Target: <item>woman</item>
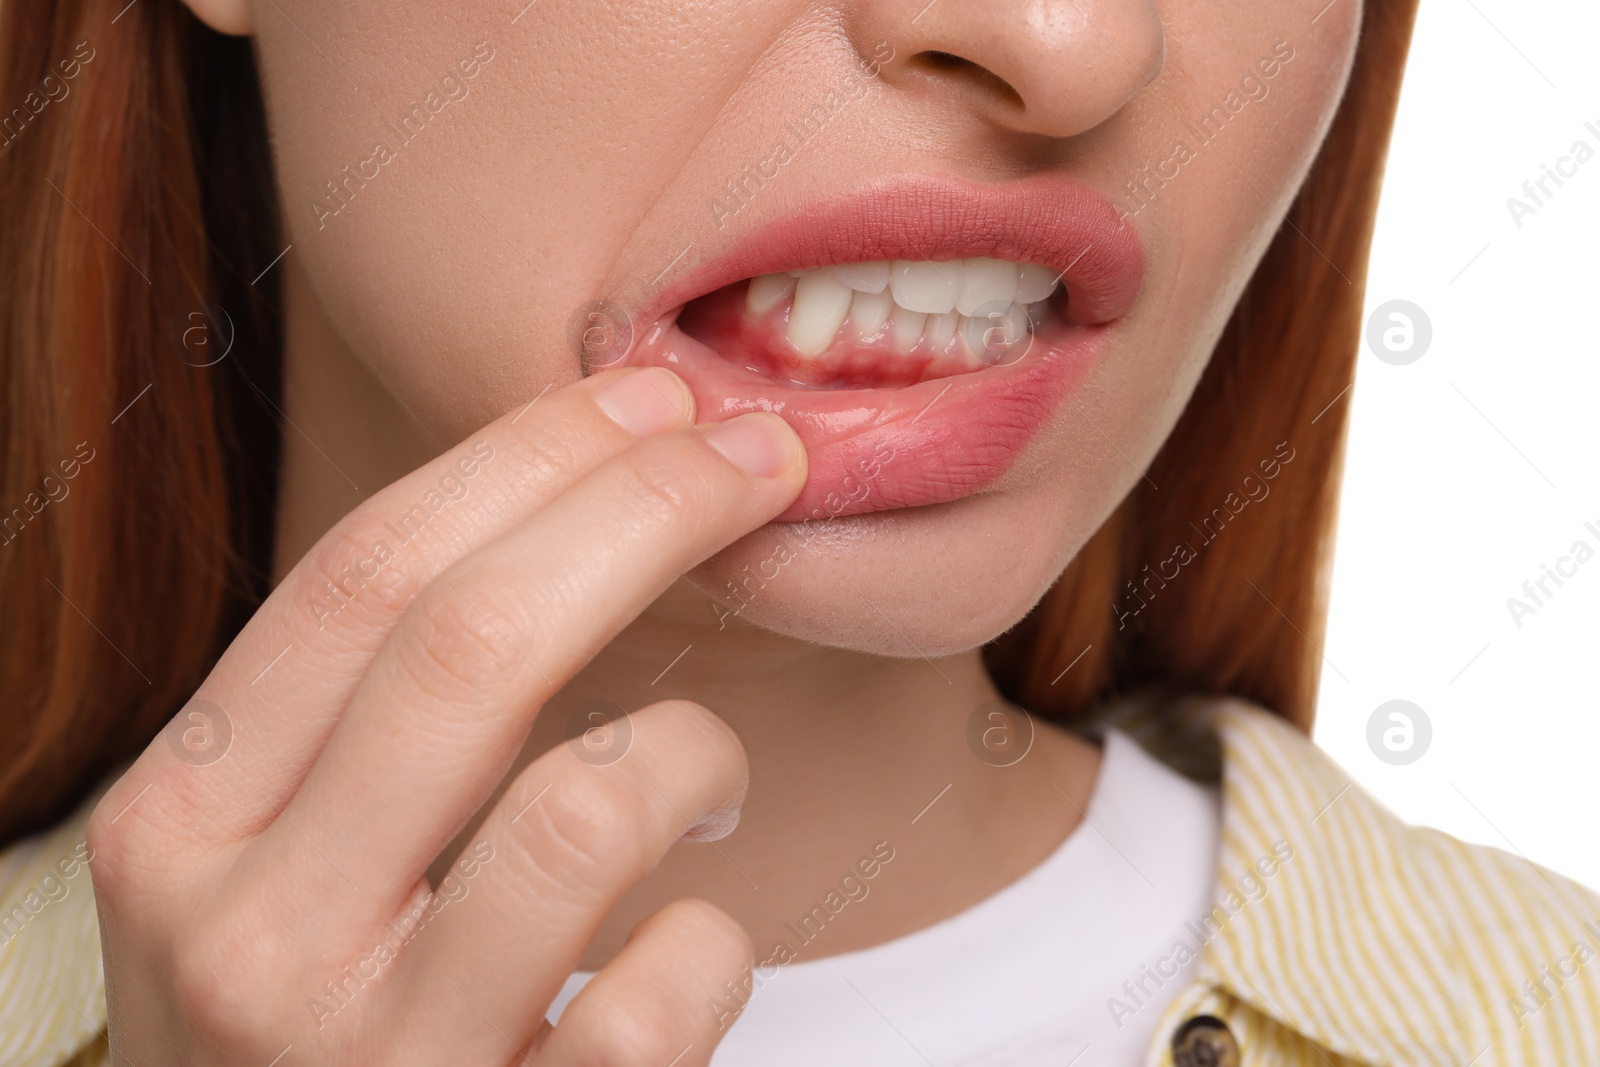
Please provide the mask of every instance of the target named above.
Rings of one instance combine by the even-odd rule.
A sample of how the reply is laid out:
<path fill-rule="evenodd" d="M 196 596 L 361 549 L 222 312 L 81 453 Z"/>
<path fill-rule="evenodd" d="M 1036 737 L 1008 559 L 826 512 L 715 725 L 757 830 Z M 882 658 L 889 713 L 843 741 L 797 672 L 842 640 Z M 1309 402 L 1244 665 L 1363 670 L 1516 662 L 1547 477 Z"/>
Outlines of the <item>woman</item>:
<path fill-rule="evenodd" d="M 6 1063 L 1250 1064 L 1573 1063 L 1600 1047 L 1600 1001 L 1586 973 L 1600 902 L 1556 875 L 1398 823 L 1309 745 L 1330 528 L 1378 179 L 1414 8 L 1403 0 L 1005 3 L 939 0 L 321 5 L 283 0 L 6 3 L 3 298 L 7 380 L 4 713 L 13 745 L 0 785 L 5 841 L 0 1045 Z"/>

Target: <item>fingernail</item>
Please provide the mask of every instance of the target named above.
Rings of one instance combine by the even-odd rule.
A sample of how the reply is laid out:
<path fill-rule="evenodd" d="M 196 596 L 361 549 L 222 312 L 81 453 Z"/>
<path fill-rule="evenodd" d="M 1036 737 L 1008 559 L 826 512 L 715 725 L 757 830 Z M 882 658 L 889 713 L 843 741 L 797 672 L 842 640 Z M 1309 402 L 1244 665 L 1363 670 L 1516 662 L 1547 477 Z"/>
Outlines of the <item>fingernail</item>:
<path fill-rule="evenodd" d="M 712 842 L 721 840 L 732 834 L 739 824 L 742 805 L 748 794 L 748 775 L 744 783 L 728 801 L 703 817 L 683 833 L 681 840 L 687 842 Z"/>
<path fill-rule="evenodd" d="M 651 367 L 627 372 L 605 386 L 594 395 L 594 400 L 604 413 L 630 433 L 638 437 L 648 437 L 683 425 L 692 412 L 692 401 L 680 378 L 664 368 Z"/>
<path fill-rule="evenodd" d="M 780 417 L 769 413 L 758 412 L 743 415 L 715 426 L 706 432 L 706 439 L 731 462 L 753 477 L 772 478 L 784 474 L 794 466 L 800 446 L 796 435 Z"/>
<path fill-rule="evenodd" d="M 741 807 L 736 806 L 729 810 L 720 810 L 710 814 L 692 826 L 682 835 L 681 840 L 688 843 L 705 843 L 719 841 L 731 835 L 737 827 L 740 819 Z"/>

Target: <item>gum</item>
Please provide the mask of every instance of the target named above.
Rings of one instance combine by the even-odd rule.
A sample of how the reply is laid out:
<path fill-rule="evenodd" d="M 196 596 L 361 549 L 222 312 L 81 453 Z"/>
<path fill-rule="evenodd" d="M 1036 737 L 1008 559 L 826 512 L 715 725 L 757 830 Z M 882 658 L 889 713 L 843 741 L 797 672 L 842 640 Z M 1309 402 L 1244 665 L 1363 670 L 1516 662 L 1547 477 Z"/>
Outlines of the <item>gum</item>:
<path fill-rule="evenodd" d="M 758 374 L 815 388 L 854 389 L 907 386 L 925 381 L 982 371 L 992 365 L 970 354 L 958 333 L 943 349 L 935 350 L 925 336 L 911 352 L 901 352 L 892 341 L 890 324 L 885 325 L 874 340 L 860 340 L 848 319 L 830 348 L 815 357 L 801 356 L 788 345 L 786 334 L 790 302 L 786 301 L 758 318 L 751 317 L 745 304 L 747 282 L 738 282 L 686 304 L 676 321 L 682 330 L 723 357 Z"/>

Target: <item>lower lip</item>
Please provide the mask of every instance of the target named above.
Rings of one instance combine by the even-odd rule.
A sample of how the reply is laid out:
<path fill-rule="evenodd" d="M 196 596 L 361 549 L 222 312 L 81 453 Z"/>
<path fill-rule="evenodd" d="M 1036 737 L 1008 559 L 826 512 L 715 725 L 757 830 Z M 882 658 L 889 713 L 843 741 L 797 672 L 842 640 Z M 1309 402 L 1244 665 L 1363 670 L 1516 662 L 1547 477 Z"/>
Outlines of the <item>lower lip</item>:
<path fill-rule="evenodd" d="M 695 396 L 700 421 L 718 421 L 756 410 L 778 414 L 798 433 L 808 451 L 809 479 L 798 497 L 775 521 L 823 520 L 850 515 L 944 503 L 982 492 L 1012 465 L 1040 427 L 1080 383 L 1105 342 L 1109 326 L 1055 325 L 1036 337 L 1026 355 L 1012 363 L 894 388 L 827 389 L 782 382 L 731 362 L 686 333 L 670 318 L 652 325 L 627 358 L 629 365 L 660 365 L 679 373 Z"/>

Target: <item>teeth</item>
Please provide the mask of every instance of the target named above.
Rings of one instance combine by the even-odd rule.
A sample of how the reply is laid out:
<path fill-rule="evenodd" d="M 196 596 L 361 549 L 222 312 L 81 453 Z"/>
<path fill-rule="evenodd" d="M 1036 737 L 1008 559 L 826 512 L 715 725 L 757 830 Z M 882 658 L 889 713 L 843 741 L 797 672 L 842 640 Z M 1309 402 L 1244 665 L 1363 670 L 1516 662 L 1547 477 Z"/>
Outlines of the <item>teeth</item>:
<path fill-rule="evenodd" d="M 853 292 L 827 271 L 818 271 L 804 275 L 798 280 L 788 327 L 788 340 L 797 352 L 810 356 L 818 355 L 829 347 L 849 313 Z"/>
<path fill-rule="evenodd" d="M 1021 304 L 1031 304 L 1044 299 L 1053 294 L 1057 286 L 1057 273 L 1049 268 L 1037 265 L 1030 264 L 1021 266 L 1016 292 L 1012 299 Z"/>
<path fill-rule="evenodd" d="M 965 260 L 962 285 L 954 307 L 963 315 L 970 316 L 988 304 L 998 305 L 1009 304 L 1016 296 L 1019 269 L 1014 263 L 984 258 Z"/>
<path fill-rule="evenodd" d="M 948 312 L 929 316 L 926 329 L 928 339 L 936 352 L 940 352 L 947 348 L 957 331 L 961 316 L 953 310 Z"/>
<path fill-rule="evenodd" d="M 832 268 L 835 276 L 841 283 L 859 292 L 873 294 L 880 294 L 889 286 L 890 272 L 890 264 L 885 260 L 865 263 L 841 265 Z"/>
<path fill-rule="evenodd" d="M 832 346 L 842 326 L 849 320 L 854 335 L 862 341 L 875 341 L 887 334 L 897 352 L 910 353 L 926 341 L 935 353 L 943 353 L 958 334 L 967 352 L 981 362 L 1000 365 L 1050 314 L 1047 299 L 1058 288 L 1057 272 L 1047 267 L 979 257 L 956 261 L 877 261 L 792 270 L 755 277 L 748 283 L 746 305 L 751 317 L 762 317 L 792 299 L 787 328 L 789 344 L 801 355 L 815 357 Z"/>
<path fill-rule="evenodd" d="M 747 308 L 753 316 L 760 317 L 787 298 L 795 291 L 796 279 L 787 274 L 768 274 L 751 279 L 747 293 Z"/>
<path fill-rule="evenodd" d="M 1015 346 L 1024 341 L 1030 330 L 1029 312 L 1019 304 L 1011 303 L 1003 313 L 962 319 L 962 334 L 969 352 L 986 365 L 1001 365 L 1013 361 Z"/>
<path fill-rule="evenodd" d="M 937 263 L 933 262 L 896 260 L 892 264 L 890 286 L 894 301 L 909 310 L 933 314 L 945 313 L 953 310 L 962 281 L 963 267 L 959 261 Z"/>
<path fill-rule="evenodd" d="M 860 337 L 865 340 L 875 337 L 887 322 L 895 305 L 888 291 L 870 292 L 856 291 L 851 304 L 850 319 Z"/>
<path fill-rule="evenodd" d="M 894 302 L 891 313 L 892 335 L 897 350 L 902 353 L 908 353 L 914 349 L 921 340 L 929 317 L 926 313 L 911 311 Z"/>

